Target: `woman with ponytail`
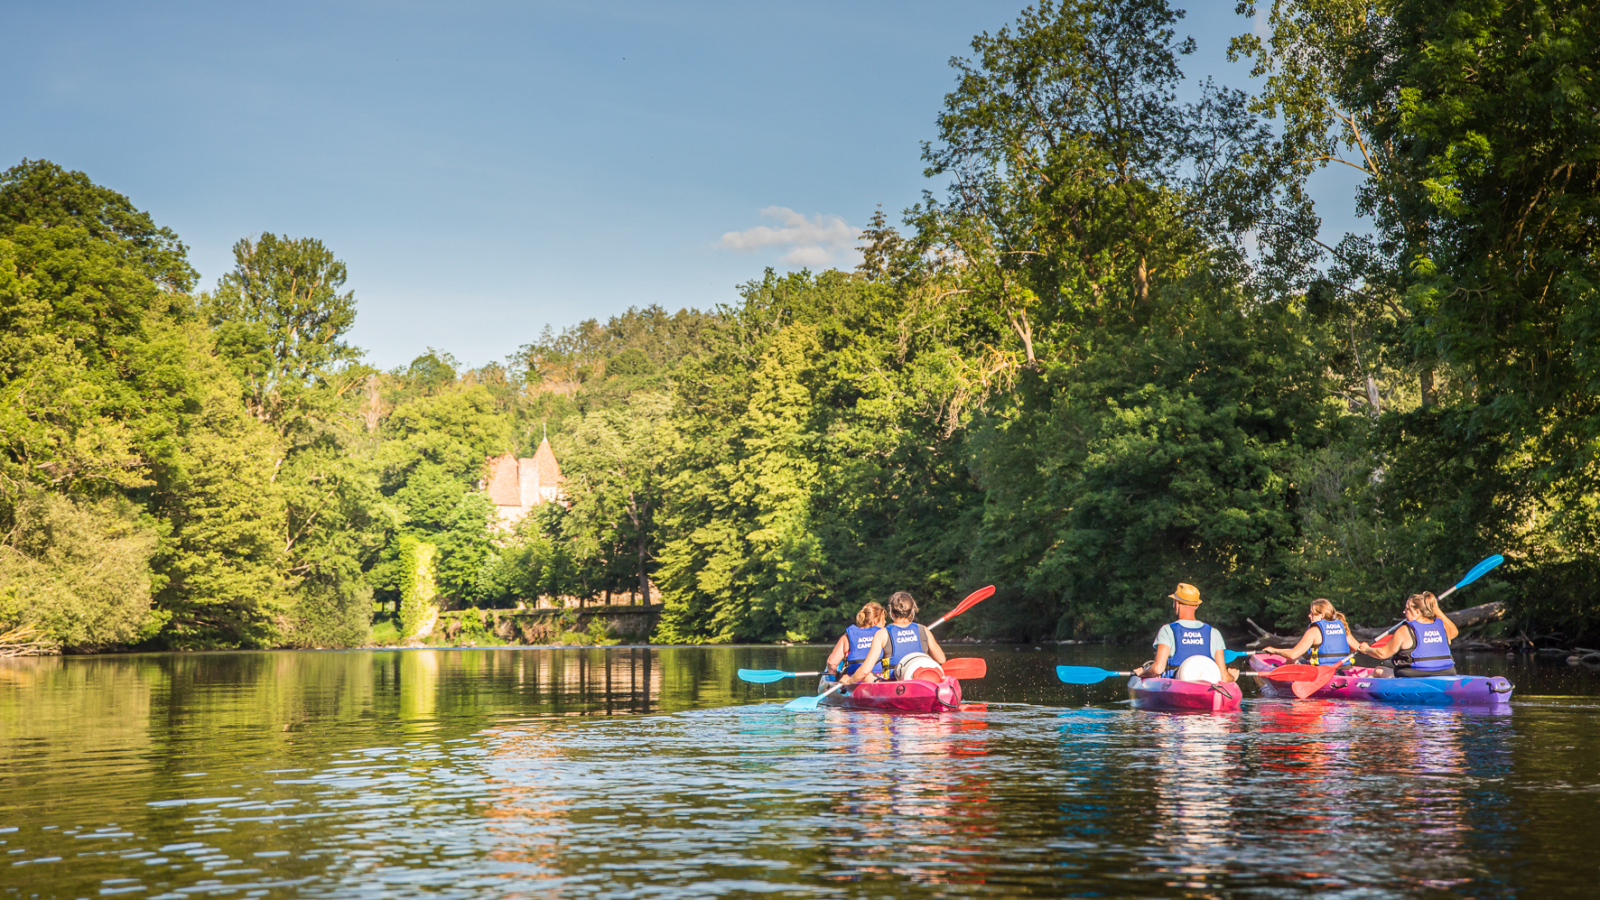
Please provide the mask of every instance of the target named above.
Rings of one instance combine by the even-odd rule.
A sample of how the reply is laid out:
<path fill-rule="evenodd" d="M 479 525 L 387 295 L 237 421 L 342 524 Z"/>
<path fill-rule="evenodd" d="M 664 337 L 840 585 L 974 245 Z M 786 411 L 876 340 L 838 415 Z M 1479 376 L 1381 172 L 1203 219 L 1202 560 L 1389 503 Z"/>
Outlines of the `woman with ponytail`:
<path fill-rule="evenodd" d="M 1394 659 L 1392 675 L 1399 677 L 1451 676 L 1456 674 L 1449 643 L 1460 633 L 1454 623 L 1443 614 L 1434 593 L 1425 592 L 1408 597 L 1404 610 L 1405 622 L 1383 646 L 1360 643 L 1357 647 L 1361 652 L 1379 660 Z"/>
<path fill-rule="evenodd" d="M 1256 651 L 1282 657 L 1291 662 L 1309 653 L 1308 662 L 1313 665 L 1330 665 L 1345 659 L 1355 652 L 1347 620 L 1327 598 L 1319 598 L 1311 602 L 1308 615 L 1312 623 L 1292 649 L 1271 649 Z"/>

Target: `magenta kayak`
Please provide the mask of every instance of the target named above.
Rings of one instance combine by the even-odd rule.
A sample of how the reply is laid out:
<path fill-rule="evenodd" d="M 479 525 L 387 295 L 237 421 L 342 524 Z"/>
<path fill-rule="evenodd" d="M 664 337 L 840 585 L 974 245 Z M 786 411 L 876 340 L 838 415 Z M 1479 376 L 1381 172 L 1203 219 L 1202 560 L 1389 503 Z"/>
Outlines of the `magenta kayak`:
<path fill-rule="evenodd" d="M 959 710 L 961 703 L 961 690 L 959 681 L 953 677 L 947 677 L 941 683 L 920 680 L 871 682 L 853 685 L 829 695 L 820 701 L 822 705 L 854 709 L 894 712 L 927 713 Z M 818 693 L 822 693 L 832 686 L 833 682 L 824 680 L 819 684 Z"/>
<path fill-rule="evenodd" d="M 1421 678 L 1377 678 L 1373 668 L 1351 666 L 1343 669 L 1323 688 L 1309 696 L 1315 699 L 1378 702 L 1415 705 L 1459 705 L 1496 706 L 1509 704 L 1514 686 L 1503 677 L 1467 676 L 1433 676 Z M 1290 684 L 1260 679 L 1263 695 L 1294 698 Z M 1252 656 L 1249 663 L 1254 671 L 1268 671 L 1283 664 L 1276 659 Z"/>
<path fill-rule="evenodd" d="M 1214 684 L 1200 682 L 1189 682 L 1166 678 L 1142 678 L 1135 676 L 1128 681 L 1129 693 L 1135 707 L 1143 709 L 1164 710 L 1237 711 L 1240 705 L 1242 692 L 1237 683 Z"/>

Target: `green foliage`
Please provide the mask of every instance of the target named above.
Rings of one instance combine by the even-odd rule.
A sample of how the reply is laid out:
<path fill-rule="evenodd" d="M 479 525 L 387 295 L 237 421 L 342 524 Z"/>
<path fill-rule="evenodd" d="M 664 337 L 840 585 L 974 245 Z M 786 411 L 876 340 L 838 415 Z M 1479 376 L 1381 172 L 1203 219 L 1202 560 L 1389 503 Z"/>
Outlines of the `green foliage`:
<path fill-rule="evenodd" d="M 272 431 L 247 414 L 238 401 L 238 385 L 224 364 L 208 355 L 204 330 L 192 325 L 173 330 L 150 350 L 164 344 L 172 355 L 169 376 L 171 387 L 191 399 L 192 413 L 178 418 L 173 450 L 156 468 L 150 506 L 166 527 L 155 565 L 164 582 L 157 596 L 159 608 L 169 617 L 163 638 L 171 646 L 185 648 L 273 646 L 280 638 L 283 619 L 291 604 L 283 561 L 282 536 L 288 527 L 284 496 L 274 479 L 278 466 L 278 445 Z"/>
<path fill-rule="evenodd" d="M 59 494 L 30 488 L 11 511 L 8 533 L 0 548 L 0 630 L 32 625 L 52 640 L 72 649 L 91 650 L 135 643 L 153 634 L 163 618 L 152 610 L 150 562 L 158 537 L 129 502 L 118 499 L 79 503 Z"/>
<path fill-rule="evenodd" d="M 431 624 L 437 612 L 435 601 L 437 596 L 436 575 L 436 547 L 411 535 L 403 535 L 399 541 L 399 568 L 401 575 L 400 630 L 403 638 L 409 639 L 417 636 L 420 630 Z"/>
<path fill-rule="evenodd" d="M 1233 622 L 1257 613 L 1274 597 L 1307 589 L 1289 577 L 1300 549 L 1295 476 L 1304 456 L 1328 435 L 1335 412 L 1318 388 L 1320 362 L 1295 316 L 1274 306 L 1198 320 L 1182 331 L 1149 333 L 1076 366 L 1053 366 L 1024 381 L 1015 411 L 998 416 L 983 429 L 976 458 L 987 495 L 979 556 L 998 575 L 1023 585 L 1030 594 L 1060 597 L 1059 635 L 1075 637 L 1137 633 L 1170 613 L 1160 602 L 1180 580 L 1200 586 L 1212 620 Z"/>
<path fill-rule="evenodd" d="M 0 175 L 0 236 L 8 236 L 21 225 L 47 229 L 82 229 L 91 241 L 112 249 L 119 260 L 168 292 L 186 292 L 193 288 L 198 276 L 186 259 L 186 248 L 169 228 L 157 227 L 146 212 L 136 209 L 125 196 L 95 184 L 84 173 L 65 170 L 52 162 L 25 160 Z"/>
<path fill-rule="evenodd" d="M 478 599 L 483 568 L 489 564 L 492 552 L 489 528 L 495 513 L 492 505 L 484 494 L 477 492 L 462 493 L 445 526 L 436 538 L 440 556 L 437 571 L 438 586 L 444 595 L 459 601 Z"/>
<path fill-rule="evenodd" d="M 455 640 L 460 644 L 474 646 L 491 643 L 491 635 L 486 624 L 484 612 L 476 607 L 469 607 L 461 612 L 459 618 L 462 627 Z"/>
<path fill-rule="evenodd" d="M 355 321 L 354 292 L 338 293 L 347 278 L 346 267 L 319 240 L 280 238 L 267 231 L 254 241 L 245 238 L 234 244 L 235 269 L 220 280 L 216 293 L 202 305 L 223 344 L 234 346 L 239 378 L 246 388 L 245 401 L 252 414 L 287 435 L 319 400 L 317 389 L 340 365 L 353 361 L 359 354 L 340 339 Z"/>

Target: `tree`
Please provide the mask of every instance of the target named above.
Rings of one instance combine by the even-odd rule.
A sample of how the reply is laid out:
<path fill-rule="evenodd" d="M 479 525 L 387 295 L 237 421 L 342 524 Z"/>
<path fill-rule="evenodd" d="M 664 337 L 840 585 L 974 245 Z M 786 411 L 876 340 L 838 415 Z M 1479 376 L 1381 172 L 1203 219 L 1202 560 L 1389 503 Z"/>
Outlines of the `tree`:
<path fill-rule="evenodd" d="M 83 172 L 67 171 L 52 162 L 25 160 L 0 175 L 0 237 L 26 225 L 49 229 L 70 225 L 83 228 L 92 240 L 114 248 L 119 256 L 167 292 L 187 293 L 199 278 L 186 259 L 186 248 L 171 229 L 156 226 L 148 214 L 135 208 L 126 196 L 93 183 Z"/>
<path fill-rule="evenodd" d="M 55 642 L 76 650 L 94 650 L 131 644 L 150 636 L 162 624 L 162 617 L 152 613 L 150 560 L 159 538 L 151 527 L 140 520 L 137 508 L 122 498 L 78 502 L 58 494 L 30 487 L 11 510 L 11 528 L 0 545 L 0 630 L 31 625 Z"/>
<path fill-rule="evenodd" d="M 243 239 L 234 245 L 235 269 L 223 277 L 206 307 L 221 344 L 231 347 L 244 365 L 240 374 L 246 388 L 245 401 L 252 414 L 286 434 L 307 411 L 304 406 L 312 400 L 311 388 L 327 380 L 343 365 L 355 361 L 360 354 L 341 340 L 355 320 L 354 292 L 339 293 L 347 278 L 346 267 L 319 240 L 282 238 L 266 231 L 257 240 Z"/>
<path fill-rule="evenodd" d="M 655 566 L 658 514 L 664 499 L 665 483 L 676 450 L 670 396 L 657 393 L 634 394 L 625 405 L 591 412 L 580 419 L 564 446 L 566 493 L 571 503 L 570 515 L 563 517 L 562 530 L 573 553 L 580 558 L 603 559 L 609 563 L 602 575 L 605 590 L 634 590 L 642 599 L 650 596 L 650 575 Z"/>
<path fill-rule="evenodd" d="M 1161 287 L 1215 266 L 1243 266 L 1245 233 L 1253 231 L 1265 247 L 1286 247 L 1311 226 L 1306 209 L 1287 217 L 1272 201 L 1295 187 L 1279 178 L 1265 155 L 1271 134 L 1251 117 L 1241 93 L 1209 87 L 1201 103 L 1182 105 L 1175 102 L 1179 58 L 1194 51 L 1193 39 L 1179 38 L 1174 26 L 1184 14 L 1161 0 L 1048 0 L 1023 11 L 1015 27 L 973 39 L 974 60 L 952 60 L 960 76 L 939 117 L 939 142 L 923 146 L 928 175 L 952 178 L 948 203 L 929 200 L 915 213 L 919 242 L 954 279 L 947 290 L 973 293 L 1015 339 L 1017 364 L 1030 365 L 1049 353 L 1071 353 L 1084 327 L 1140 327 L 1155 315 Z"/>

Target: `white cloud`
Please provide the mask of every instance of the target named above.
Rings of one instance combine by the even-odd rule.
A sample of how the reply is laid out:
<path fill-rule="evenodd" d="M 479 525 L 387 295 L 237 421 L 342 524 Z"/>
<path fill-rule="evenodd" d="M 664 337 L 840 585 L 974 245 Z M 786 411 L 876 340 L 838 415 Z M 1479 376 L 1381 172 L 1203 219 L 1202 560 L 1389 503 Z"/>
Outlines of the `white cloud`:
<path fill-rule="evenodd" d="M 840 262 L 840 255 L 852 266 L 859 258 L 859 251 L 855 248 L 861 229 L 851 227 L 841 216 L 817 214 L 809 218 L 786 207 L 770 206 L 759 211 L 762 216 L 778 221 L 779 227 L 757 226 L 741 231 L 726 232 L 719 243 L 723 248 L 743 252 L 753 252 L 770 248 L 789 248 L 779 261 L 795 267 L 823 268 Z"/>

